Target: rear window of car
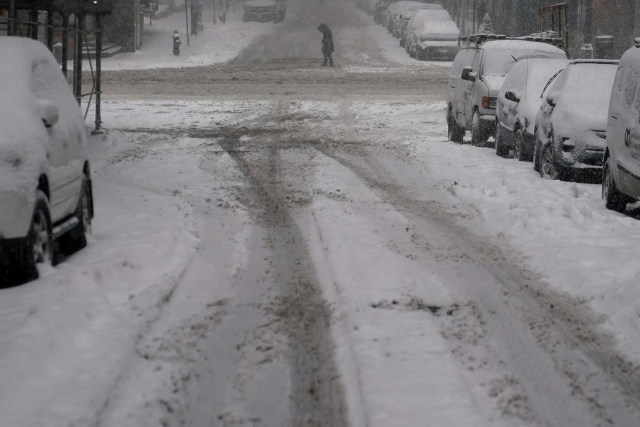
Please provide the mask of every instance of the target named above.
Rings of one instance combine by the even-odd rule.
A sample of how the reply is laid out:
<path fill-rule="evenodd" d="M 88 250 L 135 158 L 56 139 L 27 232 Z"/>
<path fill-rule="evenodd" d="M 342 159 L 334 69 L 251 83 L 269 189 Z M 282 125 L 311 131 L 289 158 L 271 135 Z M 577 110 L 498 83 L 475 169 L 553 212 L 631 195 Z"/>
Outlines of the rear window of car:
<path fill-rule="evenodd" d="M 528 57 L 545 58 L 565 58 L 564 53 L 560 52 L 556 53 L 543 50 L 521 49 L 487 49 L 485 52 L 485 57 L 483 67 L 483 74 L 492 75 L 506 75 L 511 69 L 517 60 Z"/>

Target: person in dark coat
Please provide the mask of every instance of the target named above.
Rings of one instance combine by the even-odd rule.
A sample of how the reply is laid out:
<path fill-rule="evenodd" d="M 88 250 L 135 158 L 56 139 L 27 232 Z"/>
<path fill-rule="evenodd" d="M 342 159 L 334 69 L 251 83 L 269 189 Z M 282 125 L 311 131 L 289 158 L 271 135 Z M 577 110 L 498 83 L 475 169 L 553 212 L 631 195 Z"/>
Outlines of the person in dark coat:
<path fill-rule="evenodd" d="M 322 52 L 324 56 L 324 61 L 322 65 L 323 67 L 328 65 L 333 67 L 334 65 L 332 57 L 332 53 L 334 52 L 334 47 L 332 35 L 331 31 L 326 24 L 323 23 L 318 26 L 318 30 L 323 34 L 322 45 Z"/>

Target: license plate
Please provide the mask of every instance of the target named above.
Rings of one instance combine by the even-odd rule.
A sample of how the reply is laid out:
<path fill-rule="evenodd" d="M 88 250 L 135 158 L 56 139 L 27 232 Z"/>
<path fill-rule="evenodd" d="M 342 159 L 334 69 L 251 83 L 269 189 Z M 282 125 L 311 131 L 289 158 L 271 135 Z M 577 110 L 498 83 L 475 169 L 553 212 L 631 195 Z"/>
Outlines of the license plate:
<path fill-rule="evenodd" d="M 440 53 L 447 53 L 448 51 L 448 49 L 444 48 L 439 48 L 438 51 Z"/>

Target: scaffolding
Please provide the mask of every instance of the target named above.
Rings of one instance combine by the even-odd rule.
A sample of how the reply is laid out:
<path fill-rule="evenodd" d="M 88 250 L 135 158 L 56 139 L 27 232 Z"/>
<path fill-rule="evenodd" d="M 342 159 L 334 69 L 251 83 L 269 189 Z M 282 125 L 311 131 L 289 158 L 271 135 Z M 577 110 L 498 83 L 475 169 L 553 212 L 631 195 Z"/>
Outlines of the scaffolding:
<path fill-rule="evenodd" d="M 95 125 L 94 132 L 99 132 L 101 128 L 101 85 L 103 33 L 102 17 L 112 12 L 113 0 L 0 0 L 0 30 L 8 36 L 27 37 L 42 41 L 54 54 L 60 62 L 62 73 L 69 80 L 68 60 L 71 52 L 73 63 L 71 84 L 73 93 L 79 104 L 88 96 L 85 120 L 91 104 L 95 100 Z M 92 83 L 91 92 L 83 93 L 82 85 L 83 59 L 85 55 L 89 60 Z M 93 41 L 93 62 L 92 59 L 90 41 Z"/>
<path fill-rule="evenodd" d="M 548 34 L 552 33 L 559 38 L 562 42 L 561 48 L 568 53 L 569 49 L 569 34 L 567 24 L 567 3 L 560 3 L 541 7 L 538 10 L 537 28 L 540 33 L 544 34 Z"/>

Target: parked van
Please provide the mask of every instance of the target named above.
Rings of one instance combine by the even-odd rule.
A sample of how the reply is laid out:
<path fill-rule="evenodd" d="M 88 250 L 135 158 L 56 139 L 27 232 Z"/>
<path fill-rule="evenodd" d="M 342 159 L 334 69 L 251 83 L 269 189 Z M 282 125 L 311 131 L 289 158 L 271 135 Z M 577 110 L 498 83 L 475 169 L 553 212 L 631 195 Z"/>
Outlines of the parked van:
<path fill-rule="evenodd" d="M 604 156 L 602 194 L 608 209 L 623 212 L 627 203 L 637 201 L 640 196 L 640 39 L 636 39 L 636 46 L 628 50 L 622 57 L 618 66 L 612 90 L 608 113 L 606 143 L 607 147 Z"/>
<path fill-rule="evenodd" d="M 447 119 L 449 139 L 455 142 L 462 142 L 466 130 L 471 130 L 473 145 L 485 145 L 490 136 L 495 137 L 496 127 L 496 100 L 505 78 L 513 65 L 521 59 L 536 57 L 567 59 L 565 52 L 551 44 L 519 39 L 507 39 L 503 36 L 498 40 L 493 35 L 480 35 L 467 38 L 454 60 L 450 73 L 448 84 L 448 98 Z"/>

